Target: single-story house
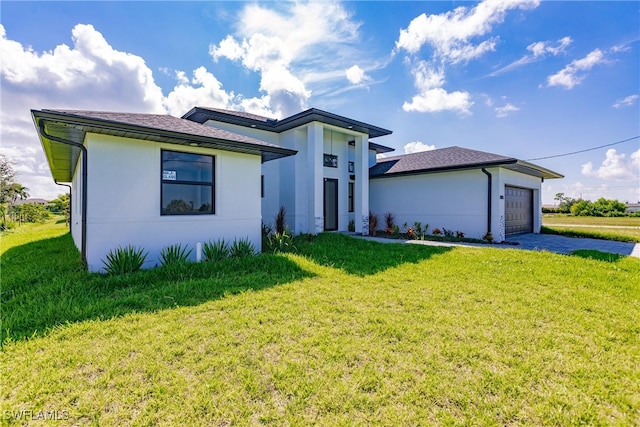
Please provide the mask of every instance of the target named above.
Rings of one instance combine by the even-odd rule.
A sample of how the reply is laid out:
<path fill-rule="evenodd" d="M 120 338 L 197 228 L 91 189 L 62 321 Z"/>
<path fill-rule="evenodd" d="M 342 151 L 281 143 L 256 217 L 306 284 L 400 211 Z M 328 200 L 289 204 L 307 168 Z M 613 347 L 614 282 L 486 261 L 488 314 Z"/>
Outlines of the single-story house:
<path fill-rule="evenodd" d="M 324 231 L 347 231 L 351 223 L 357 233 L 369 234 L 369 212 L 395 214 L 397 223 L 420 221 L 435 226 L 459 230 L 471 237 L 481 237 L 490 231 L 498 242 L 511 233 L 540 231 L 540 189 L 543 178 L 558 178 L 562 175 L 520 160 L 456 147 L 395 157 L 376 158 L 394 150 L 370 140 L 392 134 L 391 130 L 313 108 L 280 120 L 242 112 L 196 106 L 181 118 L 163 115 L 84 111 L 32 110 L 32 116 L 56 183 L 72 183 L 72 235 L 90 270 L 99 271 L 108 252 L 118 246 L 135 245 L 149 251 L 147 268 L 157 264 L 161 249 L 176 242 L 191 246 L 212 239 L 247 238 L 260 249 L 261 222 L 272 223 L 281 205 L 286 209 L 287 223 L 293 233 L 318 233 Z"/>
<path fill-rule="evenodd" d="M 44 206 L 46 206 L 50 203 L 46 200 L 41 198 L 29 198 L 25 199 L 19 199 L 15 201 L 14 206 L 18 206 L 24 204 L 36 204 Z"/>
<path fill-rule="evenodd" d="M 626 206 L 625 212 L 628 213 L 635 213 L 640 212 L 640 203 L 627 203 Z"/>

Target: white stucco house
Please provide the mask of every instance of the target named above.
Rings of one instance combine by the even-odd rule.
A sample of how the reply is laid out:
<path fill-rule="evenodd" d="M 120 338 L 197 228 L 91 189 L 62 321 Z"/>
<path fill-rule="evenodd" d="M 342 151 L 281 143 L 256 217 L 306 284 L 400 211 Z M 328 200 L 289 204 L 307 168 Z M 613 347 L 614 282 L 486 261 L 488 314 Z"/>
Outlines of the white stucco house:
<path fill-rule="evenodd" d="M 468 237 L 481 237 L 490 231 L 498 242 L 515 232 L 540 232 L 540 189 L 544 178 L 558 178 L 562 175 L 513 158 L 456 147 L 376 160 L 377 155 L 394 150 L 370 140 L 392 134 L 390 130 L 313 108 L 280 120 L 242 112 L 196 106 L 181 118 L 164 115 L 52 110 L 32 110 L 33 118 L 55 182 L 72 184 L 72 235 L 90 270 L 100 271 L 107 253 L 118 246 L 133 245 L 142 247 L 149 252 L 147 268 L 156 264 L 162 248 L 179 242 L 194 247 L 196 243 L 214 239 L 247 238 L 260 249 L 261 222 L 271 223 L 282 205 L 287 211 L 287 223 L 294 233 L 318 233 L 324 231 L 347 231 L 351 222 L 357 233 L 368 234 L 369 212 L 394 214 L 398 223 L 419 221 L 464 232 Z"/>

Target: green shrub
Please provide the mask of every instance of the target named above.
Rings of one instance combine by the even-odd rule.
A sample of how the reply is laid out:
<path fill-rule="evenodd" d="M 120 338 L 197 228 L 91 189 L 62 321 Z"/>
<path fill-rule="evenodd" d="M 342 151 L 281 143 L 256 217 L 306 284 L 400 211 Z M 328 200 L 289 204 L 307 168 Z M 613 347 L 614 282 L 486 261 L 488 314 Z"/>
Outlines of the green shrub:
<path fill-rule="evenodd" d="M 269 252 L 275 253 L 284 252 L 296 252 L 297 249 L 294 243 L 294 239 L 292 235 L 288 229 L 285 229 L 284 234 L 276 233 L 268 235 L 266 239 L 265 250 Z"/>
<path fill-rule="evenodd" d="M 222 239 L 217 239 L 219 240 L 205 242 L 203 245 L 203 252 L 204 260 L 210 262 L 218 261 L 228 257 L 230 252 L 230 248 L 228 244 Z"/>
<path fill-rule="evenodd" d="M 140 270 L 146 259 L 148 253 L 144 252 L 143 248 L 137 248 L 131 245 L 124 247 L 118 247 L 117 249 L 109 251 L 106 258 L 103 262 L 105 266 L 106 274 L 117 275 L 135 272 Z"/>
<path fill-rule="evenodd" d="M 160 255 L 161 265 L 182 264 L 187 263 L 192 252 L 192 249 L 187 250 L 188 246 L 177 243 L 179 244 L 171 245 L 162 249 Z"/>
<path fill-rule="evenodd" d="M 233 258 L 247 257 L 255 255 L 256 251 L 255 248 L 248 238 L 244 238 L 239 240 L 235 239 L 231 246 L 229 250 L 229 256 Z"/>
<path fill-rule="evenodd" d="M 15 218 L 21 222 L 32 223 L 44 223 L 50 217 L 50 213 L 45 206 L 35 203 L 25 203 L 20 205 L 13 207 L 13 213 Z"/>
<path fill-rule="evenodd" d="M 626 205 L 618 200 L 610 200 L 601 198 L 594 202 L 583 200 L 579 200 L 571 206 L 570 211 L 575 216 L 585 216 L 608 217 L 625 216 Z"/>

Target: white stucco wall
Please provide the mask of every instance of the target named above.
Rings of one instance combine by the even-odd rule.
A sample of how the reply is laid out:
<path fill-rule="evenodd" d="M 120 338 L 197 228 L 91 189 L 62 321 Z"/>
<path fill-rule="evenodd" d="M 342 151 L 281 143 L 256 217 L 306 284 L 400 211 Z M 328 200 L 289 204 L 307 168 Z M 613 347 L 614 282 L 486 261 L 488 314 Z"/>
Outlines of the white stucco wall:
<path fill-rule="evenodd" d="M 354 161 L 357 176 L 359 170 L 364 170 L 363 176 L 368 178 L 368 167 L 359 167 L 355 147 L 348 145 L 349 141 L 358 140 L 368 144 L 368 135 L 319 122 L 312 122 L 281 133 L 272 132 L 216 121 L 207 121 L 207 125 L 265 141 L 298 151 L 297 155 L 261 165 L 265 179 L 265 194 L 261 201 L 262 222 L 272 225 L 280 207 L 284 206 L 287 214 L 286 219 L 287 224 L 294 233 L 316 233 L 322 231 L 324 222 L 323 207 L 324 178 L 338 179 L 338 231 L 346 231 L 350 220 L 356 219 L 356 214 L 348 212 L 348 185 L 351 175 L 348 171 L 348 161 Z M 325 153 L 338 155 L 338 168 L 323 167 L 323 157 Z M 359 177 L 355 182 L 355 200 L 363 194 L 368 195 L 368 187 Z M 367 150 L 367 155 L 363 157 L 362 162 L 369 162 L 369 167 L 375 163 L 375 150 Z M 368 199 L 366 205 L 358 218 L 367 217 Z"/>
<path fill-rule="evenodd" d="M 88 267 L 92 271 L 100 271 L 103 267 L 102 261 L 110 250 L 120 246 L 133 245 L 143 247 L 149 254 L 144 267 L 148 268 L 159 264 L 159 255 L 162 248 L 177 243 L 187 244 L 193 251 L 192 256 L 195 260 L 195 243 L 222 238 L 231 243 L 236 238 L 248 238 L 259 251 L 261 246 L 261 209 L 260 186 L 261 165 L 259 156 L 224 151 L 182 146 L 93 134 L 88 134 L 85 143 L 88 150 L 88 157 L 87 254 Z M 161 169 L 161 149 L 215 156 L 215 215 L 184 215 L 160 216 Z"/>
<path fill-rule="evenodd" d="M 395 216 L 395 224 L 402 228 L 404 222 L 411 226 L 416 222 L 429 225 L 429 234 L 433 228 L 458 230 L 464 233 L 466 237 L 480 238 L 487 232 L 487 177 L 479 170 L 452 172 L 370 179 L 370 210 L 378 216 L 379 229 L 384 228 L 384 214 L 389 211 Z"/>
<path fill-rule="evenodd" d="M 384 213 L 391 212 L 395 217 L 395 223 L 401 227 L 405 221 L 410 227 L 417 221 L 429 225 L 429 234 L 434 227 L 462 231 L 466 237 L 481 239 L 487 231 L 487 206 L 488 178 L 480 169 L 393 177 L 371 179 L 370 184 L 370 210 L 378 215 L 380 228 L 384 228 Z M 494 239 L 499 242 L 505 240 L 505 200 L 505 185 L 533 189 L 534 211 L 534 232 L 539 232 L 541 223 L 540 178 L 527 175 L 502 168 L 487 168 L 488 172 L 492 175 L 492 210 L 491 229 Z"/>

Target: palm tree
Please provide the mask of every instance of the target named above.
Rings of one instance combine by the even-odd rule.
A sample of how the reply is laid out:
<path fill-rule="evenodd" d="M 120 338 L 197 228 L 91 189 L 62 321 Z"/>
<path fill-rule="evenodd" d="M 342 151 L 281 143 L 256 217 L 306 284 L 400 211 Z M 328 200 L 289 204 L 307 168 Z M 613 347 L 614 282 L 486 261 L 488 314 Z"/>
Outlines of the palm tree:
<path fill-rule="evenodd" d="M 19 183 L 12 183 L 10 186 L 10 191 L 12 203 L 11 202 L 12 207 L 18 199 L 23 200 L 29 197 L 29 189 L 21 184 Z"/>

